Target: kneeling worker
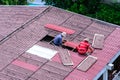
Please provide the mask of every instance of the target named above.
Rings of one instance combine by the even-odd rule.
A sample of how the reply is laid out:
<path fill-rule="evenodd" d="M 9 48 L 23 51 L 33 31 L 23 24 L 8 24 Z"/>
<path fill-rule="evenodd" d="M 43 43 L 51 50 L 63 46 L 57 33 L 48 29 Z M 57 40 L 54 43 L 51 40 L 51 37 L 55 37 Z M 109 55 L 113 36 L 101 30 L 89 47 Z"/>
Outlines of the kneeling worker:
<path fill-rule="evenodd" d="M 63 33 L 59 34 L 56 36 L 55 37 L 53 41 L 54 44 L 58 46 L 61 46 L 63 42 L 63 37 L 66 37 L 66 32 L 61 32 Z"/>
<path fill-rule="evenodd" d="M 80 42 L 80 44 L 76 47 L 76 51 L 77 50 L 79 54 L 86 55 L 84 54 L 88 55 L 92 53 L 93 52 L 93 48 L 91 46 L 89 42 L 89 38 L 85 38 L 84 40 Z"/>

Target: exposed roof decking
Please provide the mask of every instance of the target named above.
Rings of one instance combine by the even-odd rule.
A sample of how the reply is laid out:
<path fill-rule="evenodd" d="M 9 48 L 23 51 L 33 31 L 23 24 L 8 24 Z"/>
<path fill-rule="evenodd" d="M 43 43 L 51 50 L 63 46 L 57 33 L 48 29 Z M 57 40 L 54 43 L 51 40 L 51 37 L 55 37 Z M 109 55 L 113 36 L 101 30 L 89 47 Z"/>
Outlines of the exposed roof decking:
<path fill-rule="evenodd" d="M 3 42 L 1 41 L 0 50 L 0 79 L 5 80 L 7 80 L 11 78 L 17 80 L 19 79 L 24 80 L 37 80 L 35 79 L 42 80 L 50 79 L 54 80 L 56 79 L 59 80 L 93 80 L 93 79 L 99 72 L 112 58 L 119 50 L 120 48 L 120 36 L 117 34 L 120 34 L 120 28 L 116 28 L 116 26 L 110 25 L 110 24 L 99 21 L 80 15 L 68 12 L 58 8 L 52 7 L 40 7 L 14 6 L 7 7 L 5 6 L 0 6 L 0 13 L 4 16 L 0 16 L 1 24 L 0 29 L 1 27 L 0 34 L 0 40 L 2 40 L 3 40 Z M 44 28 L 45 23 L 46 24 L 53 24 L 65 27 L 66 28 L 72 29 L 76 31 L 73 35 L 68 35 L 66 39 L 67 39 L 74 42 L 79 42 L 86 37 L 89 37 L 92 43 L 92 39 L 94 35 L 94 33 L 98 33 L 102 34 L 106 37 L 103 50 L 95 50 L 93 54 L 92 55 L 98 58 L 97 62 L 86 72 L 83 72 L 76 69 L 76 68 L 82 60 L 86 58 L 86 56 L 80 55 L 74 52 L 70 51 L 71 56 L 74 64 L 73 66 L 67 66 L 67 67 L 62 64 L 59 56 L 59 52 L 50 61 L 46 59 L 39 57 L 35 55 L 29 54 L 26 51 L 33 46 L 36 45 L 42 46 L 48 48 L 55 50 L 59 50 L 52 45 L 47 42 L 41 41 L 40 40 L 47 35 L 51 35 L 56 36 L 59 32 L 52 30 Z M 29 64 L 38 67 L 36 71 L 36 69 L 32 71 L 27 68 L 24 67 L 26 66 L 21 66 L 12 64 L 10 64 L 16 60 L 19 60 L 24 62 L 25 65 Z M 23 26 L 23 24 L 27 22 L 27 21 L 31 23 L 28 24 Z M 61 51 L 64 48 L 60 48 Z"/>

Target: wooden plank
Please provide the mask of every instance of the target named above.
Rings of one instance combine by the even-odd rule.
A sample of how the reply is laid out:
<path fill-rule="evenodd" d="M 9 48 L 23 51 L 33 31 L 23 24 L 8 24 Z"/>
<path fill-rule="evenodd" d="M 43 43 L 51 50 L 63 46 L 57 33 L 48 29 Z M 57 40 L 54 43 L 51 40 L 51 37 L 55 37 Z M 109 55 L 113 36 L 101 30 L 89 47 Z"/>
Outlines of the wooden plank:
<path fill-rule="evenodd" d="M 65 65 L 73 65 L 73 62 L 70 55 L 69 51 L 65 49 L 63 50 L 64 49 L 60 50 L 59 49 L 59 54 L 62 62 L 64 66 Z"/>
<path fill-rule="evenodd" d="M 66 32 L 68 34 L 72 34 L 76 32 L 74 30 L 63 27 L 52 24 L 46 24 L 45 27 L 51 29 L 62 32 Z"/>
<path fill-rule="evenodd" d="M 73 42 L 68 41 L 66 42 L 62 45 L 73 48 L 73 49 L 77 48 L 75 47 L 79 45 L 78 44 Z"/>
<path fill-rule="evenodd" d="M 77 67 L 77 69 L 82 71 L 86 71 L 97 61 L 97 57 L 95 57 L 90 55 L 80 63 Z"/>
<path fill-rule="evenodd" d="M 95 34 L 93 40 L 92 47 L 100 49 L 102 49 L 104 44 L 104 40 L 105 36 L 101 34 Z"/>

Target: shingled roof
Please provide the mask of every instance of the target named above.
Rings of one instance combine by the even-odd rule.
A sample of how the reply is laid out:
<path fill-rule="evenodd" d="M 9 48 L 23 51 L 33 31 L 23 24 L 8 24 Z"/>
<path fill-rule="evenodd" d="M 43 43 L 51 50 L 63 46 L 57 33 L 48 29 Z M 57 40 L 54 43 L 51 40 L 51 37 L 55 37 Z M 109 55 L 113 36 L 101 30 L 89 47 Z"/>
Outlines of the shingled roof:
<path fill-rule="evenodd" d="M 120 36 L 117 34 L 120 34 L 120 30 L 119 26 L 115 25 L 95 19 L 78 14 L 66 11 L 65 10 L 50 6 L 42 7 L 38 7 L 18 6 L 0 6 L 0 59 L 0 79 L 3 80 L 93 80 L 95 77 L 116 54 L 119 51 L 120 47 Z M 77 67 L 86 57 L 70 50 L 71 59 L 73 60 L 74 65 L 72 66 L 64 66 L 61 61 L 61 59 L 59 55 L 59 51 L 63 51 L 64 53 L 64 48 L 58 47 L 56 48 L 48 42 L 42 41 L 42 40 L 46 35 L 53 36 L 53 37 L 59 33 L 61 32 L 54 30 L 53 30 L 46 28 L 45 27 L 46 24 L 52 24 L 64 27 L 64 28 L 68 28 L 75 31 L 73 34 L 69 34 L 66 38 L 68 40 L 73 42 L 78 43 L 82 40 L 87 37 L 91 39 L 90 40 L 91 44 L 95 33 L 106 35 L 105 36 L 104 48 L 101 50 L 96 49 L 92 55 L 93 56 L 97 57 L 97 61 L 90 69 L 85 72 L 78 70 Z M 43 58 L 33 54 L 28 53 L 31 48 L 36 45 L 41 46 L 43 50 L 45 48 L 54 50 L 58 52 L 50 59 Z"/>

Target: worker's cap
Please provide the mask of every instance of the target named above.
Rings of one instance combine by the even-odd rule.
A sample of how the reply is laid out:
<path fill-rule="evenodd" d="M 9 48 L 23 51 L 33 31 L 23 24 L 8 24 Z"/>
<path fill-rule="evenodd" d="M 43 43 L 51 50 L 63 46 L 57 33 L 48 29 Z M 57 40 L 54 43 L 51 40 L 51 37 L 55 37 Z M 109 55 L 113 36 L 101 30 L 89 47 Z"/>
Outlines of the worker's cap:
<path fill-rule="evenodd" d="M 66 36 L 66 32 L 62 32 L 61 34 L 64 38 Z"/>
<path fill-rule="evenodd" d="M 83 40 L 89 42 L 89 38 L 86 38 Z"/>

